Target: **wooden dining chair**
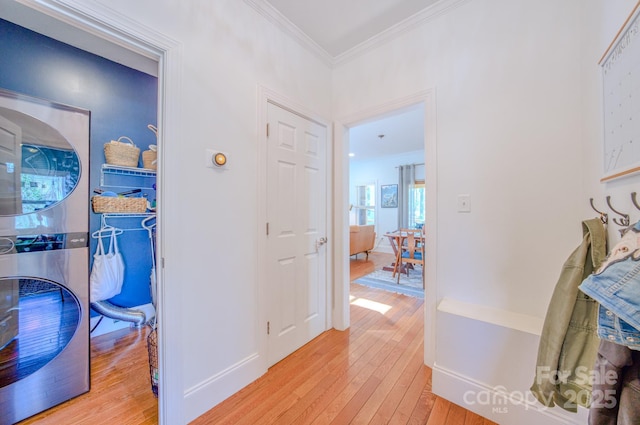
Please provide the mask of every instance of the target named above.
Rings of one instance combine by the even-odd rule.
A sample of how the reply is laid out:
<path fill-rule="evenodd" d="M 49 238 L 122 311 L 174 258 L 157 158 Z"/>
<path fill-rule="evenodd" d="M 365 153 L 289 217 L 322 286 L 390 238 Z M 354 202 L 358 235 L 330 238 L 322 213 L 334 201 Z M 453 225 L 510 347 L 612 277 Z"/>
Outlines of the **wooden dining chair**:
<path fill-rule="evenodd" d="M 424 239 L 422 229 L 401 229 L 401 242 L 399 247 L 397 284 L 398 282 L 399 285 L 400 275 L 403 269 L 406 271 L 407 276 L 409 276 L 409 270 L 413 265 L 417 264 L 421 266 L 422 280 L 424 288 Z"/>

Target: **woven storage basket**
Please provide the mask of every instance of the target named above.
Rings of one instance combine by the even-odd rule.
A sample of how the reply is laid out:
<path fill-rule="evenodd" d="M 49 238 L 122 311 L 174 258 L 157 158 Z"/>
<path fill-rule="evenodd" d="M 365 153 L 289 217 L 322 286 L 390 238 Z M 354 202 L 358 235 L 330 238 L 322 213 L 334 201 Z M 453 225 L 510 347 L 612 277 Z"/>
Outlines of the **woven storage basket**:
<path fill-rule="evenodd" d="M 115 197 L 94 196 L 92 199 L 92 208 L 95 213 L 142 213 L 146 212 L 147 206 L 147 202 L 146 198 L 137 198 Z"/>
<path fill-rule="evenodd" d="M 157 398 L 158 394 L 159 375 L 158 362 L 157 332 L 155 328 L 150 333 L 147 338 L 147 344 L 149 360 L 150 376 L 152 391 Z"/>
<path fill-rule="evenodd" d="M 157 152 L 152 150 L 146 150 L 142 152 L 142 154 L 143 168 L 147 169 L 156 170 L 157 168 Z"/>
<path fill-rule="evenodd" d="M 113 140 L 104 144 L 104 151 L 107 164 L 132 167 L 137 167 L 138 165 L 140 153 L 140 149 L 136 147 L 132 140 L 126 136 L 122 136 L 116 141 Z"/>

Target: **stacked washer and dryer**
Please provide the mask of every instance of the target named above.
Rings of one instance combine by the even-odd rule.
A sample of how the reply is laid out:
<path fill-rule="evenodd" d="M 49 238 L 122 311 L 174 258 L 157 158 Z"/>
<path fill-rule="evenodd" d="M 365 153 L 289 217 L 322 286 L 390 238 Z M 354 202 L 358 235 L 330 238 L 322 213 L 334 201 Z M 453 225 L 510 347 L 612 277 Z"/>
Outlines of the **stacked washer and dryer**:
<path fill-rule="evenodd" d="M 89 213 L 88 170 L 90 115 L 88 111 L 0 90 L 0 425 L 12 424 L 88 391 L 90 386 L 89 357 L 89 287 L 88 283 L 89 251 L 88 245 Z"/>

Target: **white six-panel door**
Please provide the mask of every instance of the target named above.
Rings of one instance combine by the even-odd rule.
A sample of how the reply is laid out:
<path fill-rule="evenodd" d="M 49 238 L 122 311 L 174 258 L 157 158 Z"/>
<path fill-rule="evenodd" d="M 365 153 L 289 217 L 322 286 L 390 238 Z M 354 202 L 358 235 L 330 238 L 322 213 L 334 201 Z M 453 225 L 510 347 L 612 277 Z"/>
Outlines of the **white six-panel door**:
<path fill-rule="evenodd" d="M 326 158 L 327 128 L 269 102 L 267 114 L 268 123 L 267 152 L 267 213 L 268 227 L 267 246 L 268 276 L 267 283 L 268 305 L 268 360 L 269 366 L 274 364 L 326 330 L 327 277 L 326 218 Z"/>

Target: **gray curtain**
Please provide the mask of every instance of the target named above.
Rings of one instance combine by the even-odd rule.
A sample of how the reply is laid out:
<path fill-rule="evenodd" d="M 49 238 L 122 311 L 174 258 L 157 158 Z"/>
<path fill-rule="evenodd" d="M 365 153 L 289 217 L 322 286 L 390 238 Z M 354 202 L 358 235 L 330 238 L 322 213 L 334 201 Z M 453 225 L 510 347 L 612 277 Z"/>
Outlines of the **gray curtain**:
<path fill-rule="evenodd" d="M 415 184 L 415 167 L 412 163 L 407 165 L 398 166 L 399 171 L 398 180 L 398 229 L 403 228 L 411 228 L 415 227 L 415 218 L 411 213 L 413 210 L 413 201 L 412 190 Z"/>

